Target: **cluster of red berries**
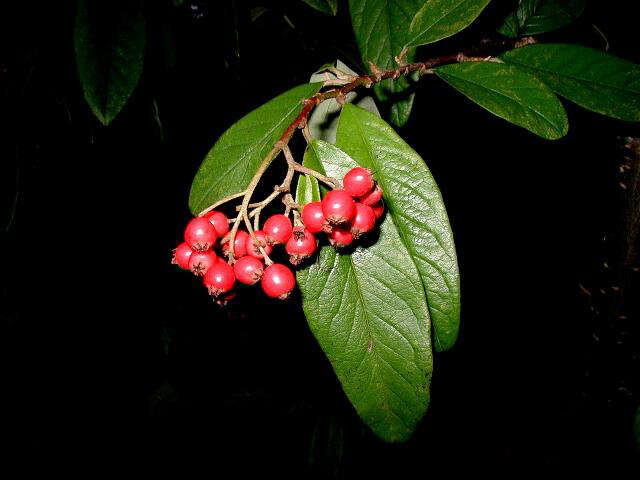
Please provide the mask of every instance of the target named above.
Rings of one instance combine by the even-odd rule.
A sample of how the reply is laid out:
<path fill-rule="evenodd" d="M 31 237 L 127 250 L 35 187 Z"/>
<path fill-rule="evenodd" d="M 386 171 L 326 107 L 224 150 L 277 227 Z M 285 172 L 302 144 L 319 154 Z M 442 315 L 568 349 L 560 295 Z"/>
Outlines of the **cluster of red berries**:
<path fill-rule="evenodd" d="M 335 189 L 327 193 L 321 202 L 308 203 L 303 209 L 301 217 L 307 231 L 313 234 L 323 232 L 327 234 L 330 243 L 335 247 L 346 247 L 352 244 L 354 240 L 371 231 L 375 226 L 376 222 L 382 215 L 384 211 L 384 205 L 382 201 L 383 192 L 381 187 L 374 181 L 370 170 L 361 167 L 357 167 L 350 170 L 343 178 L 343 189 Z"/>
<path fill-rule="evenodd" d="M 283 299 L 287 298 L 295 286 L 295 276 L 289 267 L 280 263 L 272 263 L 265 268 L 263 251 L 268 257 L 272 252 L 274 246 L 283 245 L 292 265 L 297 265 L 311 257 L 317 249 L 316 233 L 326 232 L 333 247 L 347 247 L 355 239 L 373 229 L 376 221 L 383 213 L 382 190 L 374 181 L 369 170 L 358 167 L 349 171 L 343 180 L 344 190 L 336 189 L 329 192 L 322 201 L 308 204 L 303 208 L 301 216 L 303 225 L 294 227 L 287 216 L 280 214 L 273 215 L 265 222 L 262 229 L 254 232 L 255 240 L 244 230 L 237 230 L 232 248 L 228 240 L 221 244 L 222 253 L 235 260 L 232 266 L 214 251 L 216 245 L 229 231 L 229 219 L 220 211 L 212 211 L 201 217 L 192 218 L 184 230 L 184 241 L 174 251 L 172 263 L 201 277 L 210 294 L 220 303 L 224 303 L 235 295 L 232 291 L 236 281 L 246 285 L 253 285 L 260 281 L 263 290 L 269 297 Z"/>

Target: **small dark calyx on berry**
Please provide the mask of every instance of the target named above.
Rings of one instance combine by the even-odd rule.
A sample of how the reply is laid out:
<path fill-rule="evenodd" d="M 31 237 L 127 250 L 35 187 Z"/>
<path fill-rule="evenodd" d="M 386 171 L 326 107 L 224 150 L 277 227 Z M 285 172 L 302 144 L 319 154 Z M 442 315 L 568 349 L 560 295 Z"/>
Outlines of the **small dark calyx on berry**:
<path fill-rule="evenodd" d="M 217 305 L 224 307 L 225 306 L 236 297 L 236 292 L 231 292 L 224 295 L 216 296 L 218 297 L 214 300 Z"/>

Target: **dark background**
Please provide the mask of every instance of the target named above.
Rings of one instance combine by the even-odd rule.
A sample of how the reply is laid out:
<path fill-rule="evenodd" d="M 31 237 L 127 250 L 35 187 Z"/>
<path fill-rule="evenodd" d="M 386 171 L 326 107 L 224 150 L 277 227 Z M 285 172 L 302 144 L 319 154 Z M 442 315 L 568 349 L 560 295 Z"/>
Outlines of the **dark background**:
<path fill-rule="evenodd" d="M 300 2 L 212 1 L 146 2 L 147 44 L 143 77 L 130 101 L 109 128 L 100 125 L 85 103 L 75 68 L 73 48 L 74 2 L 16 2 L 11 11 L 3 3 L 0 83 L 2 128 L 0 161 L 2 246 L 0 314 L 7 333 L 6 421 L 9 456 L 25 469 L 87 466 L 89 472 L 132 462 L 146 471 L 202 469 L 214 474 L 228 467 L 239 477 L 248 473 L 347 478 L 414 471 L 429 473 L 521 473 L 548 469 L 591 472 L 602 467 L 619 479 L 638 466 L 632 431 L 633 415 L 640 402 L 637 258 L 629 247 L 629 218 L 636 209 L 627 198 L 634 187 L 621 165 L 638 166 L 623 147 L 625 136 L 639 135 L 637 126 L 599 116 L 565 102 L 571 125 L 569 135 L 557 142 L 544 141 L 483 111 L 434 77 L 424 78 L 418 87 L 412 119 L 398 132 L 423 156 L 442 189 L 456 240 L 462 277 L 462 329 L 454 350 L 436 356 L 431 407 L 413 438 L 404 445 L 382 445 L 359 421 L 310 332 L 297 302 L 270 302 L 249 289 L 225 310 L 214 305 L 196 280 L 168 263 L 189 215 L 187 204 L 190 181 L 215 139 L 238 118 L 280 92 L 305 81 L 318 66 L 338 58 L 361 70 L 345 1 L 337 18 L 325 17 Z M 580 22 L 544 38 L 604 48 L 605 42 L 592 25 L 604 32 L 612 53 L 639 63 L 636 19 L 623 2 L 591 2 Z M 480 22 L 462 35 L 418 52 L 418 59 L 454 51 L 493 31 L 515 2 L 494 2 Z M 252 22 L 251 15 L 261 6 L 268 10 Z"/>

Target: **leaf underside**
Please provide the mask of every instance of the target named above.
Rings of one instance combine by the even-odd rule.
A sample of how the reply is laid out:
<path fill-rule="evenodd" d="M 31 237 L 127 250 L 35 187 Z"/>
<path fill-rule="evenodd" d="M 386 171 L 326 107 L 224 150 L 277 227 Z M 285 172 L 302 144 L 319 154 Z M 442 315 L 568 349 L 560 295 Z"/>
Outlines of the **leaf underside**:
<path fill-rule="evenodd" d="M 312 137 L 318 139 L 326 141 L 330 143 L 335 143 L 339 116 L 341 107 L 335 99 L 331 98 L 324 101 L 314 108 L 307 122 Z M 371 96 L 364 95 L 360 92 L 351 91 L 346 95 L 345 101 L 361 107 L 379 116 L 380 115 L 374 100 Z M 341 71 L 354 76 L 358 76 L 355 72 L 338 59 L 334 66 Z M 316 73 L 311 76 L 310 83 L 326 80 L 329 77 L 322 73 Z"/>
<path fill-rule="evenodd" d="M 434 348 L 439 351 L 450 349 L 455 343 L 458 333 L 460 317 L 460 281 L 454 241 L 445 206 L 439 189 L 424 161 L 386 122 L 372 114 L 352 105 L 345 105 L 341 114 L 337 137 L 337 146 L 345 152 L 359 164 L 372 170 L 376 179 L 384 191 L 384 200 L 387 211 L 387 217 L 391 217 L 409 253 L 409 257 L 419 272 L 433 324 Z"/>
<path fill-rule="evenodd" d="M 320 90 L 322 83 L 302 84 L 273 99 L 246 115 L 224 132 L 204 159 L 192 183 L 189 201 L 191 212 L 196 215 L 207 207 L 224 198 L 244 191 L 265 157 L 277 141 L 302 110 L 304 99 L 309 98 Z"/>
<path fill-rule="evenodd" d="M 419 275 L 391 218 L 386 217 L 373 238 L 350 251 L 338 252 L 328 245 L 322 246 L 314 262 L 297 273 L 305 314 L 311 330 L 329 359 L 349 399 L 362 419 L 379 438 L 391 442 L 407 440 L 426 411 L 429 401 L 429 389 L 432 370 L 429 315 Z M 314 140 L 305 154 L 305 165 L 339 178 L 357 164 L 343 152 L 328 143 Z M 321 199 L 317 181 L 309 177 L 300 177 L 297 201 L 303 204 Z"/>

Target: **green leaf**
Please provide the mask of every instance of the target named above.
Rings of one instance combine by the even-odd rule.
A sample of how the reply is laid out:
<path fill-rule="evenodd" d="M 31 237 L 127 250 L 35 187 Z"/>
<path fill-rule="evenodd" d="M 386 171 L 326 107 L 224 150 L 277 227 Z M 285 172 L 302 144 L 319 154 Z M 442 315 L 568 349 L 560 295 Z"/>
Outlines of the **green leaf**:
<path fill-rule="evenodd" d="M 318 92 L 323 85 L 320 83 L 300 85 L 271 100 L 240 119 L 221 136 L 207 155 L 200 167 L 192 183 L 189 201 L 191 212 L 196 215 L 207 207 L 224 198 L 244 191 L 259 167 L 262 161 L 288 127 L 302 110 L 303 101 Z"/>
<path fill-rule="evenodd" d="M 585 0 L 520 0 L 518 8 L 506 18 L 504 22 L 497 31 L 508 37 L 514 38 L 520 35 L 535 35 L 555 30 L 567 25 L 575 20 L 583 13 L 585 6 Z"/>
<path fill-rule="evenodd" d="M 145 38 L 145 24 L 140 1 L 115 0 L 111 2 L 105 2 L 86 0 L 79 0 L 77 6 L 74 39 L 75 51 L 78 73 L 86 101 L 97 118 L 105 125 L 109 124 L 122 109 L 133 92 L 139 80 L 143 65 Z"/>
<path fill-rule="evenodd" d="M 362 244 L 349 252 L 338 252 L 328 245 L 322 247 L 314 263 L 299 271 L 297 277 L 302 295 L 303 307 L 309 326 L 331 363 L 347 396 L 364 422 L 384 441 L 394 442 L 407 440 L 426 411 L 429 401 L 429 390 L 432 368 L 429 315 L 420 277 L 391 218 L 387 216 L 379 226 L 379 235 L 371 240 L 372 245 Z M 337 147 L 325 142 L 313 140 L 305 155 L 305 165 L 333 176 L 340 177 L 357 164 Z M 298 196 L 298 202 L 306 203 L 319 199 L 317 192 L 310 196 Z"/>
<path fill-rule="evenodd" d="M 502 60 L 534 75 L 543 81 L 556 93 L 589 110 L 622 120 L 633 121 L 640 121 L 640 65 L 635 64 L 597 50 L 576 45 L 564 44 L 537 44 L 509 51 L 501 56 Z"/>
<path fill-rule="evenodd" d="M 394 57 L 400 54 L 407 41 L 407 28 L 413 17 L 423 4 L 424 0 L 350 0 L 349 4 L 351 17 L 355 35 L 362 59 L 369 69 L 369 61 L 381 69 L 388 69 L 398 67 Z M 390 122 L 397 126 L 403 126 L 409 118 L 415 94 L 408 92 L 411 85 L 410 79 L 402 77 L 395 80 L 385 80 L 374 86 L 374 92 L 379 100 L 390 105 Z M 409 49 L 406 57 L 408 62 L 412 62 L 415 54 L 415 49 Z"/>
<path fill-rule="evenodd" d="M 436 183 L 422 158 L 396 134 L 394 130 L 380 118 L 359 108 L 346 104 L 341 115 L 337 136 L 337 146 L 349 155 L 359 164 L 371 169 L 384 191 L 384 200 L 387 207 L 387 218 L 391 218 L 398 230 L 412 262 L 419 272 L 434 327 L 434 343 L 436 350 L 441 351 L 451 348 L 457 339 L 460 315 L 460 280 L 453 237 L 442 197 Z"/>
<path fill-rule="evenodd" d="M 339 115 L 341 107 L 336 100 L 332 98 L 324 101 L 314 108 L 308 120 L 307 124 L 313 138 L 324 140 L 330 143 L 335 143 Z M 379 112 L 373 98 L 360 92 L 350 92 L 345 96 L 345 101 L 359 106 L 380 116 Z M 347 74 L 356 76 L 358 74 L 338 59 L 335 63 L 336 68 Z M 331 77 L 326 73 L 314 73 L 311 77 L 310 82 L 315 82 L 324 81 Z M 333 67 L 334 65 L 330 64 L 325 67 Z"/>
<path fill-rule="evenodd" d="M 328 15 L 336 16 L 337 12 L 338 5 L 337 4 L 337 0 L 302 0 L 307 4 L 319 11 Z"/>
<path fill-rule="evenodd" d="M 557 139 L 565 135 L 569 129 L 566 113 L 560 101 L 546 85 L 535 77 L 510 65 L 494 62 L 469 62 L 443 66 L 436 69 L 436 74 L 466 96 L 492 113 L 510 122 L 525 128 L 546 139 Z"/>
<path fill-rule="evenodd" d="M 491 0 L 428 0 L 416 14 L 411 22 L 407 39 L 407 45 L 416 46 L 433 43 L 456 34 L 469 26 L 480 14 Z"/>

